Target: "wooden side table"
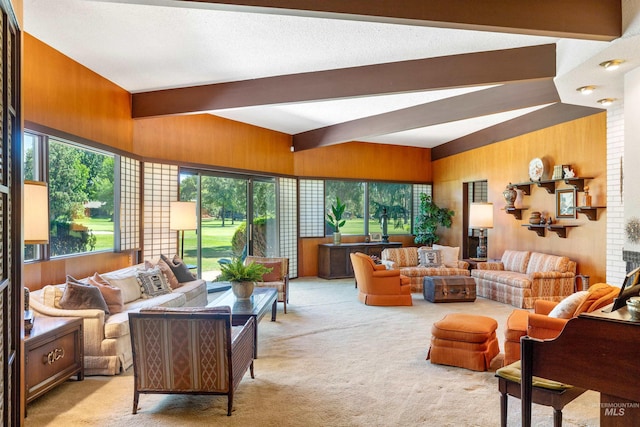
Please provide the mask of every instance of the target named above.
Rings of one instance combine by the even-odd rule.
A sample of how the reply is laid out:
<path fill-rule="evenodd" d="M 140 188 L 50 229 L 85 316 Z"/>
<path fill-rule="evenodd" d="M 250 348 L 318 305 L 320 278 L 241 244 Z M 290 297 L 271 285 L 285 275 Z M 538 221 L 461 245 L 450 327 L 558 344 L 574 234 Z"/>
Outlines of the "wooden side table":
<path fill-rule="evenodd" d="M 46 393 L 69 378 L 75 375 L 78 381 L 84 380 L 83 341 L 83 325 L 82 318 L 77 317 L 35 317 L 33 328 L 24 340 L 26 389 L 26 399 L 28 403 Z"/>

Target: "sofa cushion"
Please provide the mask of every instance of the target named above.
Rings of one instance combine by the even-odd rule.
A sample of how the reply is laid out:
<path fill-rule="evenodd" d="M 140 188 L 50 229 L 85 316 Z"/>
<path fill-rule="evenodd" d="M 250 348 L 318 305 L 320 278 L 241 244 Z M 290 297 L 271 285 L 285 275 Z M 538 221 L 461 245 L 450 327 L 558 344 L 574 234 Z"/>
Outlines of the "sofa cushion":
<path fill-rule="evenodd" d="M 112 278 L 103 273 L 102 277 L 106 279 L 109 283 L 109 284 L 122 290 L 123 302 L 126 304 L 132 301 L 138 300 L 142 297 L 141 288 L 136 276 L 131 276 L 119 278 Z M 137 269 L 135 274 L 137 275 Z"/>
<path fill-rule="evenodd" d="M 569 319 L 573 317 L 577 309 L 583 302 L 587 297 L 589 291 L 581 291 L 573 294 L 565 298 L 561 301 L 549 312 L 548 317 L 558 318 L 565 319 Z"/>
<path fill-rule="evenodd" d="M 441 251 L 439 250 L 426 247 L 422 247 L 418 249 L 419 266 L 427 268 L 436 268 L 442 266 Z"/>
<path fill-rule="evenodd" d="M 459 259 L 459 247 L 442 246 L 435 244 L 431 248 L 435 250 L 440 250 L 442 263 L 447 267 L 457 267 Z"/>
<path fill-rule="evenodd" d="M 395 262 L 396 268 L 407 267 L 414 267 L 418 265 L 418 247 L 406 247 L 404 248 L 388 248 L 383 250 L 382 255 L 383 260 L 387 260 Z"/>
<path fill-rule="evenodd" d="M 138 272 L 137 277 L 141 287 L 142 297 L 145 298 L 151 298 L 157 296 L 166 294 L 171 292 L 171 289 L 164 275 L 158 267 L 151 268 L 153 269 Z"/>
<path fill-rule="evenodd" d="M 177 255 L 173 257 L 173 260 L 169 260 L 165 255 L 161 255 L 161 259 L 167 264 L 175 276 L 179 283 L 183 283 L 191 281 L 195 278 L 181 258 L 177 256 Z"/>
<path fill-rule="evenodd" d="M 521 273 L 526 273 L 530 257 L 530 252 L 526 251 L 521 251 L 505 250 L 502 257 L 501 261 L 503 265 L 505 270 Z"/>
<path fill-rule="evenodd" d="M 558 256 L 533 252 L 530 257 L 526 272 L 527 274 L 537 272 L 549 272 L 553 271 L 563 273 L 567 272 L 569 267 L 569 257 Z"/>
<path fill-rule="evenodd" d="M 67 276 L 67 282 L 62 296 L 59 303 L 61 308 L 70 310 L 93 309 L 98 309 L 103 311 L 107 314 L 109 314 L 109 309 L 100 291 L 97 287 L 84 283 L 78 281 L 71 276 Z"/>
<path fill-rule="evenodd" d="M 169 285 L 173 290 L 181 286 L 181 284 L 177 279 L 175 275 L 171 269 L 165 261 L 160 258 L 156 264 L 150 261 L 145 260 L 144 266 L 146 271 L 155 267 L 159 267 L 162 272 L 165 276 Z"/>
<path fill-rule="evenodd" d="M 111 315 L 122 312 L 124 309 L 124 302 L 122 294 L 122 290 L 109 284 L 109 283 L 96 272 L 94 275 L 86 279 L 86 282 L 91 285 L 96 286 L 100 291 L 109 309 Z"/>
<path fill-rule="evenodd" d="M 133 311 L 156 306 L 177 307 L 185 306 L 186 298 L 184 294 L 179 292 L 173 292 L 150 298 L 141 298 L 135 301 L 125 304 L 125 311 Z"/>
<path fill-rule="evenodd" d="M 482 270 L 478 269 L 471 272 L 472 276 L 480 279 L 489 280 L 501 284 L 507 285 L 518 288 L 531 288 L 532 283 L 528 276 L 524 274 L 506 270 L 502 271 L 488 270 Z"/>

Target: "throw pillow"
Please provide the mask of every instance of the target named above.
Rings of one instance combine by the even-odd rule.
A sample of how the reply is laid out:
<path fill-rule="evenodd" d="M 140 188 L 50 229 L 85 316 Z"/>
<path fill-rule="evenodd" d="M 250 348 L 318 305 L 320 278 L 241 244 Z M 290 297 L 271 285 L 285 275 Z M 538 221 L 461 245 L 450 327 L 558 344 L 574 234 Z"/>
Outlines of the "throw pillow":
<path fill-rule="evenodd" d="M 458 267 L 459 255 L 459 247 L 442 246 L 435 244 L 431 247 L 435 250 L 440 250 L 441 252 L 442 263 L 447 267 Z"/>
<path fill-rule="evenodd" d="M 442 266 L 441 254 L 440 250 L 437 249 L 423 248 L 418 249 L 419 262 L 419 266 L 427 268 L 437 268 Z"/>
<path fill-rule="evenodd" d="M 138 280 L 140 284 L 143 298 L 149 298 L 170 293 L 171 289 L 164 275 L 158 267 L 153 268 L 153 269 L 145 271 L 140 271 L 137 276 Z"/>
<path fill-rule="evenodd" d="M 173 260 L 169 260 L 165 255 L 161 255 L 161 259 L 167 264 L 179 283 L 183 283 L 193 281 L 194 277 L 184 263 L 179 257 L 175 256 Z"/>
<path fill-rule="evenodd" d="M 260 262 L 260 264 L 269 269 L 270 267 L 271 271 L 264 274 L 262 280 L 264 282 L 276 282 L 282 280 L 282 275 L 281 262 Z"/>
<path fill-rule="evenodd" d="M 97 287 L 77 281 L 74 279 L 68 276 L 65 289 L 59 303 L 62 309 L 76 310 L 87 309 L 98 309 L 103 311 L 107 314 L 109 314 L 109 309 L 100 291 Z"/>
<path fill-rule="evenodd" d="M 100 291 L 109 309 L 110 314 L 120 313 L 124 311 L 124 302 L 122 290 L 109 284 L 107 280 L 103 278 L 96 272 L 94 275 L 86 279 L 89 284 L 97 287 Z"/>
<path fill-rule="evenodd" d="M 567 297 L 555 306 L 552 310 L 548 315 L 550 317 L 566 319 L 572 318 L 576 310 L 582 303 L 587 297 L 589 291 L 581 291 L 573 294 Z"/>
<path fill-rule="evenodd" d="M 157 263 L 158 264 L 153 264 L 152 262 L 145 260 L 144 265 L 146 271 L 155 267 L 159 267 L 163 274 L 164 274 L 167 281 L 172 289 L 176 289 L 182 286 L 182 285 L 177 279 L 175 275 L 166 262 L 160 258 Z"/>

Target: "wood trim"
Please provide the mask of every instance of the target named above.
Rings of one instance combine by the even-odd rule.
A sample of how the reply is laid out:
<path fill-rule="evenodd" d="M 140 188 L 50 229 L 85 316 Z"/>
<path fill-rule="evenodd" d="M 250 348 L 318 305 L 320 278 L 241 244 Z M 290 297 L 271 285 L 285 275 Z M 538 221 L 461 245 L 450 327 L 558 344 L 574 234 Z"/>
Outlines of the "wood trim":
<path fill-rule="evenodd" d="M 183 3 L 187 7 L 196 7 L 290 15 L 356 20 L 460 29 L 514 33 L 555 37 L 610 41 L 622 35 L 622 6 L 620 0 L 482 0 L 430 0 L 426 5 L 424 0 L 405 0 L 400 4 L 386 0 L 324 0 L 320 2 L 311 2 L 307 0 L 178 0 L 173 3 Z M 133 2 L 148 4 L 148 1 L 137 0 Z"/>
<path fill-rule="evenodd" d="M 293 143 L 296 152 L 308 149 L 408 130 L 461 120 L 555 102 L 560 100 L 554 84 L 551 78 L 523 83 L 513 83 L 452 97 L 429 103 L 350 121 L 293 135 Z"/>
<path fill-rule="evenodd" d="M 556 71 L 556 49 L 554 43 L 536 46 L 463 54 L 304 73 L 285 75 L 241 81 L 195 86 L 138 93 L 132 95 L 132 118 L 139 118 L 209 111 L 219 109 L 354 97 L 503 83 L 543 78 L 554 78 Z"/>
<path fill-rule="evenodd" d="M 465 136 L 433 148 L 431 154 L 433 161 L 515 137 L 576 119 L 600 113 L 606 110 L 562 103 L 558 103 L 533 112 L 499 124 Z"/>

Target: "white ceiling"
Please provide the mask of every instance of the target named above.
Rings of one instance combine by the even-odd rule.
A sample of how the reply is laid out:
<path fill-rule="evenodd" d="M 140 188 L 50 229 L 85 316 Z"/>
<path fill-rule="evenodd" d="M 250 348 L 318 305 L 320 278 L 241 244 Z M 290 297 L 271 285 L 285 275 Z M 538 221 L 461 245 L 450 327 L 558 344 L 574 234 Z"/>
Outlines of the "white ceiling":
<path fill-rule="evenodd" d="M 358 21 L 214 10 L 200 3 L 176 6 L 172 0 L 137 0 L 135 5 L 119 1 L 75 0 L 24 0 L 24 30 L 42 41 L 132 93 L 161 89 L 243 80 L 272 76 L 474 52 L 557 43 L 557 75 L 555 82 L 562 102 L 600 108 L 596 100 L 607 97 L 623 99 L 623 73 L 640 66 L 640 0 L 623 0 L 623 37 L 612 42 L 605 42 L 379 23 Z M 489 87 L 485 86 L 450 90 L 441 90 L 337 100 L 240 108 L 212 111 L 215 115 L 291 134 L 421 104 Z M 541 106 L 363 139 L 372 142 L 427 147 L 433 147 L 543 107 Z M 617 72 L 606 72 L 597 64 L 611 58 L 623 58 L 627 60 Z M 597 85 L 597 90 L 590 96 L 580 95 L 575 89 L 586 84 Z"/>

